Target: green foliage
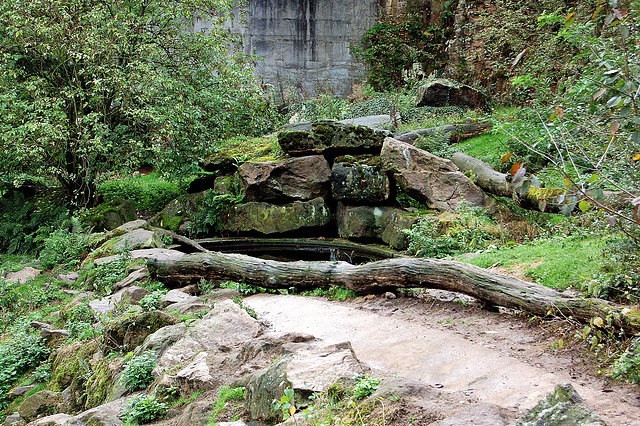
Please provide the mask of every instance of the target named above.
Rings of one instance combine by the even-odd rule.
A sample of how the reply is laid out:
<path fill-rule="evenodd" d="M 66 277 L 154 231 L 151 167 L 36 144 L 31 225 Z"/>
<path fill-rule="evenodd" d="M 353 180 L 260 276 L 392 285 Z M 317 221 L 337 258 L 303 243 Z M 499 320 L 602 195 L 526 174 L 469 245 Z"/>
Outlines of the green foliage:
<path fill-rule="evenodd" d="M 54 204 L 45 199 L 27 200 L 21 192 L 11 191 L 0 198 L 0 252 L 11 254 L 33 254 L 39 252 L 46 238 L 56 229 L 63 228 L 68 223 L 69 213 L 67 207 Z"/>
<path fill-rule="evenodd" d="M 99 330 L 96 330 L 93 325 L 95 321 L 95 318 L 92 310 L 86 303 L 72 307 L 63 314 L 67 318 L 65 327 L 69 334 L 69 339 L 83 341 L 89 340 L 95 337 L 99 334 Z"/>
<path fill-rule="evenodd" d="M 64 299 L 66 296 L 60 289 L 59 284 L 55 282 L 52 283 L 48 277 L 40 275 L 33 280 L 29 280 L 25 283 L 14 282 L 10 283 L 0 278 L 0 329 L 3 329 L 25 315 L 36 314 L 36 309 L 50 309 L 54 307 L 49 304 L 53 301 Z"/>
<path fill-rule="evenodd" d="M 150 311 L 158 309 L 161 307 L 160 301 L 163 296 L 167 293 L 167 289 L 160 289 L 152 292 L 152 293 L 145 296 L 137 303 L 141 306 L 144 311 Z"/>
<path fill-rule="evenodd" d="M 297 410 L 295 405 L 294 398 L 294 390 L 290 388 L 284 389 L 283 395 L 280 400 L 274 399 L 272 402 L 275 410 L 281 412 L 283 417 L 285 420 L 289 418 L 295 414 Z"/>
<path fill-rule="evenodd" d="M 186 188 L 187 181 L 183 179 L 179 181 L 169 181 L 155 173 L 145 176 L 140 176 L 111 180 L 101 183 L 98 188 L 98 194 L 103 196 L 105 202 L 109 202 L 118 199 L 126 200 L 132 202 L 135 209 L 145 211 L 153 212 L 161 210 L 171 201 L 186 193 Z"/>
<path fill-rule="evenodd" d="M 619 237 L 608 241 L 602 251 L 602 256 L 603 262 L 599 271 L 593 275 L 593 279 L 589 284 L 588 288 L 590 293 L 594 296 L 604 298 L 611 300 L 623 301 L 636 304 L 640 299 L 640 247 L 638 241 L 625 237 Z"/>
<path fill-rule="evenodd" d="M 367 65 L 367 76 L 369 84 L 376 90 L 381 91 L 393 90 L 405 86 L 406 81 L 429 75 L 432 71 L 441 67 L 446 57 L 445 49 L 447 40 L 453 35 L 453 13 L 458 1 L 450 1 L 440 2 L 441 9 L 439 17 L 431 16 L 425 16 L 424 4 L 417 0 L 409 0 L 406 9 L 406 14 L 402 17 L 395 20 L 389 17 L 382 22 L 377 24 L 364 35 L 359 46 L 352 49 L 356 56 L 364 60 Z M 419 75 L 412 75 L 414 63 L 420 65 Z"/>
<path fill-rule="evenodd" d="M 145 389 L 153 382 L 152 370 L 155 368 L 157 362 L 155 353 L 148 351 L 136 357 L 131 358 L 126 365 L 123 371 L 120 379 L 122 383 L 129 391 L 133 391 Z"/>
<path fill-rule="evenodd" d="M 213 190 L 209 190 L 206 194 L 203 200 L 202 205 L 196 213 L 189 227 L 190 232 L 197 235 L 207 234 L 211 232 L 219 232 L 222 228 L 225 219 L 234 205 L 241 203 L 245 196 L 240 189 L 236 181 L 232 193 L 226 194 L 220 194 Z"/>
<path fill-rule="evenodd" d="M 481 208 L 472 207 L 461 204 L 455 214 L 438 218 L 429 217 L 420 219 L 410 230 L 405 231 L 409 240 L 408 252 L 419 257 L 430 257 L 441 258 L 458 254 L 485 249 L 492 242 L 500 238 L 499 232 L 488 217 L 484 215 Z"/>
<path fill-rule="evenodd" d="M 612 367 L 612 377 L 623 380 L 640 385 L 640 338 L 636 337 L 632 341 L 630 346 L 614 363 Z"/>
<path fill-rule="evenodd" d="M 0 176 L 7 183 L 22 173 L 56 180 L 64 192 L 63 197 L 77 206 L 91 205 L 95 201 L 97 177 L 109 169 L 132 170 L 144 163 L 158 164 L 163 171 L 191 169 L 212 144 L 231 135 L 263 133 L 271 129 L 276 113 L 254 80 L 251 71 L 251 58 L 241 53 L 239 38 L 232 36 L 223 24 L 230 16 L 232 3 L 225 0 L 164 1 L 152 0 L 143 4 L 133 1 L 64 0 L 40 1 L 5 0 L 0 5 L 0 148 L 5 155 L 0 167 Z M 191 31 L 194 20 L 207 20 L 212 26 L 206 31 Z"/>
<path fill-rule="evenodd" d="M 51 372 L 51 364 L 47 363 L 43 363 L 34 369 L 31 375 L 31 377 L 34 383 L 45 383 L 49 380 Z"/>
<path fill-rule="evenodd" d="M 44 241 L 44 247 L 40 254 L 39 258 L 44 268 L 51 269 L 59 265 L 63 265 L 66 267 L 73 267 L 79 262 L 86 253 L 87 248 L 87 234 L 72 232 L 66 229 L 60 229 L 51 233 Z"/>
<path fill-rule="evenodd" d="M 49 354 L 49 349 L 46 347 L 44 339 L 34 332 L 29 333 L 23 329 L 16 332 L 12 337 L 5 340 L 0 343 L 0 407 L 4 407 L 7 402 L 7 394 L 12 384 L 24 373 L 30 369 L 39 365 Z"/>
<path fill-rule="evenodd" d="M 207 425 L 212 425 L 217 424 L 218 417 L 227 406 L 231 402 L 240 402 L 244 400 L 244 394 L 245 388 L 243 387 L 232 388 L 224 386 L 219 389 L 218 397 L 212 409 Z"/>
<path fill-rule="evenodd" d="M 155 396 L 149 395 L 141 395 L 131 400 L 120 416 L 124 423 L 141 424 L 148 423 L 165 415 L 168 410 L 167 404 L 158 401 Z"/>
<path fill-rule="evenodd" d="M 251 307 L 244 304 L 242 296 L 237 297 L 232 300 L 244 310 L 246 311 L 248 315 L 255 319 L 257 319 L 257 314 L 254 309 L 251 308 Z"/>
<path fill-rule="evenodd" d="M 98 292 L 102 294 L 109 294 L 113 285 L 127 276 L 128 269 L 132 262 L 130 252 L 125 250 L 115 257 L 112 261 L 99 264 L 90 263 L 81 270 L 80 274 L 86 287 L 90 290 Z"/>
<path fill-rule="evenodd" d="M 374 378 L 366 376 L 356 376 L 355 381 L 355 385 L 352 391 L 352 395 L 354 400 L 361 400 L 373 394 L 377 389 L 382 379 Z"/>

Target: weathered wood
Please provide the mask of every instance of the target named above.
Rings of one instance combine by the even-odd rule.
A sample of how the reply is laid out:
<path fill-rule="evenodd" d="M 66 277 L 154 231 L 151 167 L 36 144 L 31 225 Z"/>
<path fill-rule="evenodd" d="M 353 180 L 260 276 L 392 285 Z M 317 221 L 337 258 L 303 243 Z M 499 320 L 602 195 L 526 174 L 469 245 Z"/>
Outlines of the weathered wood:
<path fill-rule="evenodd" d="M 198 242 L 181 235 L 169 230 L 163 228 L 151 227 L 152 231 L 163 234 L 169 236 L 175 240 L 192 247 L 199 251 L 204 252 L 208 252 L 210 251 L 201 246 Z"/>
<path fill-rule="evenodd" d="M 388 259 L 361 265 L 354 265 L 344 262 L 280 262 L 256 258 L 244 255 L 211 252 L 188 255 L 177 261 L 150 261 L 149 268 L 153 277 L 169 285 L 180 286 L 199 281 L 203 278 L 209 280 L 234 280 L 273 289 L 283 289 L 294 287 L 305 289 L 341 286 L 359 293 L 375 293 L 398 288 L 432 288 L 460 292 L 495 305 L 523 310 L 538 315 L 557 314 L 587 323 L 596 316 L 604 318 L 610 315 L 619 318 L 619 325 L 629 331 L 640 330 L 640 314 L 613 303 L 598 299 L 586 299 L 568 296 L 543 286 L 498 274 L 488 270 L 460 262 L 427 258 L 400 258 Z"/>
<path fill-rule="evenodd" d="M 461 152 L 457 152 L 452 155 L 451 160 L 458 168 L 464 172 L 468 171 L 472 171 L 474 175 L 474 181 L 479 187 L 485 191 L 498 196 L 511 197 L 514 190 L 511 180 L 511 176 L 499 172 L 495 170 L 488 164 L 476 158 Z"/>
<path fill-rule="evenodd" d="M 485 133 L 492 129 L 492 123 L 489 121 L 477 121 L 467 123 L 446 125 L 430 128 L 407 131 L 395 134 L 393 138 L 408 143 L 412 143 L 420 137 L 425 136 L 446 135 L 450 144 Z"/>

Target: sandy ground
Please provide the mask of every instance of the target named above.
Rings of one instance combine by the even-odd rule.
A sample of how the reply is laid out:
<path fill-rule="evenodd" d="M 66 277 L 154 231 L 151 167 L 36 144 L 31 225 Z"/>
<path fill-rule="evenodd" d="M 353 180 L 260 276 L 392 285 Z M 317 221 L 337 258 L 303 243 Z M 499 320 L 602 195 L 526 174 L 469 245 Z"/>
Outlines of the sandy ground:
<path fill-rule="evenodd" d="M 420 298 L 404 297 L 389 299 L 380 296 L 363 298 L 348 302 L 338 302 L 317 298 L 282 295 L 258 294 L 245 299 L 244 303 L 256 311 L 258 318 L 267 322 L 275 331 L 308 333 L 329 342 L 350 341 L 358 358 L 372 369 L 372 376 L 397 376 L 419 381 L 447 392 L 463 392 L 481 402 L 493 403 L 521 415 L 552 391 L 557 384 L 570 383 L 594 410 L 610 425 L 640 425 L 640 389 L 635 386 L 614 384 L 592 375 L 593 366 L 581 358 L 574 358 L 569 351 L 553 351 L 550 346 L 559 339 L 557 332 L 546 332 L 543 327 L 530 325 L 527 320 L 509 313 L 484 311 L 474 303 L 460 303 L 452 301 L 457 295 L 444 292 Z"/>

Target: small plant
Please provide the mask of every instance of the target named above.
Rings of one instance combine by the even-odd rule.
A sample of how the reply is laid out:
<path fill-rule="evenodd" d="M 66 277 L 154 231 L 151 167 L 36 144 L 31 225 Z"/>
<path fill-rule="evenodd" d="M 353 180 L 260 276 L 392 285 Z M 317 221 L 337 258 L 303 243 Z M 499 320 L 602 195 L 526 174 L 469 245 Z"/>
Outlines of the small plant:
<path fill-rule="evenodd" d="M 156 355 L 152 352 L 148 351 L 137 357 L 131 358 L 124 369 L 120 380 L 129 391 L 134 391 L 144 389 L 153 381 L 152 371 L 156 365 Z"/>
<path fill-rule="evenodd" d="M 44 268 L 50 269 L 59 265 L 74 266 L 81 260 L 87 248 L 87 236 L 84 234 L 71 232 L 66 229 L 61 229 L 53 232 L 44 240 L 44 248 L 40 254 L 40 260 Z"/>
<path fill-rule="evenodd" d="M 160 402 L 153 395 L 144 395 L 135 398 L 130 401 L 128 405 L 123 411 L 120 417 L 125 423 L 140 424 L 148 423 L 165 415 L 168 410 L 167 404 Z"/>
<path fill-rule="evenodd" d="M 284 420 L 285 420 L 294 415 L 297 410 L 294 401 L 294 390 L 290 388 L 286 388 L 283 395 L 279 400 L 274 399 L 273 401 L 274 409 L 279 411 L 282 413 Z"/>
<path fill-rule="evenodd" d="M 197 212 L 189 226 L 189 230 L 192 234 L 201 235 L 213 232 L 218 232 L 221 230 L 223 223 L 233 206 L 242 202 L 244 198 L 244 193 L 240 188 L 238 183 L 234 181 L 232 188 L 232 193 L 225 194 L 221 194 L 211 190 L 204 195 L 203 206 Z"/>
<path fill-rule="evenodd" d="M 89 266 L 81 272 L 81 276 L 85 276 L 84 281 L 89 290 L 93 290 L 103 294 L 111 293 L 111 289 L 114 284 L 126 277 L 128 269 L 132 262 L 131 255 L 129 250 L 123 250 L 115 259 L 110 262 Z"/>
<path fill-rule="evenodd" d="M 636 337 L 633 340 L 629 348 L 613 365 L 612 374 L 614 378 L 622 379 L 635 384 L 640 384 L 640 338 Z"/>
<path fill-rule="evenodd" d="M 354 400 L 361 400 L 373 394 L 377 389 L 382 379 L 374 378 L 366 376 L 355 376 L 356 383 L 353 389 L 352 396 Z"/>
<path fill-rule="evenodd" d="M 338 286 L 332 286 L 327 290 L 327 294 L 328 298 L 332 300 L 343 301 L 357 297 L 354 291 Z"/>
<path fill-rule="evenodd" d="M 212 409 L 207 425 L 212 425 L 217 424 L 218 417 L 227 406 L 229 402 L 239 402 L 243 401 L 245 388 L 243 387 L 232 388 L 224 386 L 220 388 L 217 401 L 215 403 Z"/>
<path fill-rule="evenodd" d="M 157 290 L 143 297 L 137 304 L 142 307 L 143 311 L 147 312 L 155 310 L 160 308 L 161 306 L 160 302 L 162 297 L 167 293 L 166 289 L 162 290 Z"/>

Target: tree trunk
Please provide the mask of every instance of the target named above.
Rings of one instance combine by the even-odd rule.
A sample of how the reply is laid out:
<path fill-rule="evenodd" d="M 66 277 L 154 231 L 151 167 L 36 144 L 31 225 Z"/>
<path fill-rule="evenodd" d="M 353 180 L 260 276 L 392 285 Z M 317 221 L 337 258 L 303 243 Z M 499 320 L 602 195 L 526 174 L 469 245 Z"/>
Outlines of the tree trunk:
<path fill-rule="evenodd" d="M 408 143 L 412 143 L 420 137 L 423 136 L 446 135 L 450 144 L 479 135 L 491 130 L 493 125 L 488 121 L 479 121 L 477 122 L 473 122 L 441 126 L 431 128 L 414 130 L 398 133 L 393 136 L 396 139 Z"/>
<path fill-rule="evenodd" d="M 327 288 L 331 286 L 341 286 L 359 293 L 375 293 L 400 288 L 431 288 L 460 292 L 495 305 L 523 310 L 538 315 L 557 314 L 587 323 L 596 316 L 603 318 L 610 316 L 618 318 L 618 325 L 629 331 L 640 330 L 640 316 L 635 310 L 630 312 L 618 305 L 599 299 L 586 299 L 569 297 L 543 286 L 494 273 L 488 270 L 460 262 L 427 258 L 393 258 L 361 265 L 354 265 L 344 262 L 281 262 L 266 260 L 238 254 L 224 254 L 217 252 L 189 254 L 178 261 L 149 260 L 149 267 L 152 277 L 170 285 L 181 286 L 202 280 L 233 280 L 272 289 L 284 289 L 295 287 L 300 289 Z"/>

